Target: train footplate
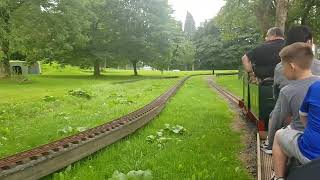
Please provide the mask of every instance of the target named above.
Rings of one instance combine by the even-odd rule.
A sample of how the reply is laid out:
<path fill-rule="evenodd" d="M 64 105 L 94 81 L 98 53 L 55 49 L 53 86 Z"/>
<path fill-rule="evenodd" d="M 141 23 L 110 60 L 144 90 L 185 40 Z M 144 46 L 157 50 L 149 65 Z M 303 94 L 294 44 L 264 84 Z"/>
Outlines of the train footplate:
<path fill-rule="evenodd" d="M 272 177 L 273 173 L 273 169 L 272 156 L 260 150 L 260 147 L 261 141 L 259 133 L 257 133 L 257 162 L 258 180 L 270 180 Z"/>

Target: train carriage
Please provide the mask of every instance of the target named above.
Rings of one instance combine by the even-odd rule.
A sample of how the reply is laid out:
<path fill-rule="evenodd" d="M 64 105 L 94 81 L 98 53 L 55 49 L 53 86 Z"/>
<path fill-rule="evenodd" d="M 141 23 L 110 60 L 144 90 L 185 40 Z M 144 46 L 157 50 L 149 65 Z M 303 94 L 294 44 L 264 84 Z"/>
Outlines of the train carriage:
<path fill-rule="evenodd" d="M 275 102 L 273 96 L 273 79 L 270 78 L 266 79 L 259 83 L 253 83 L 249 82 L 249 77 L 246 75 L 244 75 L 243 80 L 243 98 L 247 113 L 248 118 L 253 121 L 256 121 L 257 126 L 259 131 L 267 131 L 268 127 L 270 113 L 271 113 L 275 104 Z"/>

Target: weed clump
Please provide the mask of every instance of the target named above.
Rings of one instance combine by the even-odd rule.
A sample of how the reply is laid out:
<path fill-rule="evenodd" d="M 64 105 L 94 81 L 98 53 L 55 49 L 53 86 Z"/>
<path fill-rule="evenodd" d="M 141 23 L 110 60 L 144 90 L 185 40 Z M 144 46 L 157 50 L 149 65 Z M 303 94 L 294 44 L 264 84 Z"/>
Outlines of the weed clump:
<path fill-rule="evenodd" d="M 88 129 L 87 127 L 78 127 L 74 128 L 70 126 L 66 126 L 63 128 L 58 130 L 58 134 L 63 135 L 65 134 L 76 133 L 82 132 Z"/>
<path fill-rule="evenodd" d="M 8 127 L 0 127 L 0 146 L 2 146 L 4 142 L 8 140 L 9 139 L 5 136 L 8 136 L 10 133 L 10 131 Z"/>
<path fill-rule="evenodd" d="M 44 100 L 46 102 L 53 102 L 57 101 L 57 98 L 53 96 L 45 96 L 41 99 Z"/>
<path fill-rule="evenodd" d="M 122 94 L 115 93 L 111 93 L 108 97 L 113 100 L 111 102 L 114 104 L 126 104 L 128 105 L 136 103 L 135 101 L 129 98 Z"/>
<path fill-rule="evenodd" d="M 107 180 L 152 180 L 153 178 L 151 170 L 145 170 L 147 171 L 140 170 L 136 171 L 134 170 L 132 171 L 131 171 L 126 174 L 122 173 L 123 172 L 115 171 L 112 176 L 112 177 Z"/>
<path fill-rule="evenodd" d="M 150 135 L 146 137 L 146 141 L 151 144 L 156 142 L 158 147 L 161 148 L 163 148 L 165 144 L 172 140 L 181 141 L 181 139 L 177 138 L 166 137 L 163 135 L 167 134 L 169 136 L 170 134 L 181 135 L 182 135 L 188 130 L 182 126 L 178 125 L 172 126 L 169 125 L 171 124 L 165 124 L 165 128 L 160 130 L 156 132 L 156 135 Z"/>
<path fill-rule="evenodd" d="M 91 99 L 92 97 L 92 95 L 88 92 L 84 90 L 80 89 L 75 89 L 77 90 L 72 90 L 68 91 L 68 95 L 82 98 Z"/>

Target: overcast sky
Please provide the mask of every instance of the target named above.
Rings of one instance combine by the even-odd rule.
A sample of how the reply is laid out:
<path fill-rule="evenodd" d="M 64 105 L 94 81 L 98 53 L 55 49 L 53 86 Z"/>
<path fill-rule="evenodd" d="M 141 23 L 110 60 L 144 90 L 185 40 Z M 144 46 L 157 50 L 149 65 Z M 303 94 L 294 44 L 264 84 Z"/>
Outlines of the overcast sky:
<path fill-rule="evenodd" d="M 181 21 L 184 22 L 187 12 L 188 11 L 192 14 L 196 22 L 196 25 L 199 26 L 201 21 L 202 22 L 206 20 L 206 19 L 210 19 L 214 17 L 225 3 L 224 0 L 169 0 L 169 4 L 172 5 L 172 6 L 175 11 L 174 15 L 176 19 Z"/>

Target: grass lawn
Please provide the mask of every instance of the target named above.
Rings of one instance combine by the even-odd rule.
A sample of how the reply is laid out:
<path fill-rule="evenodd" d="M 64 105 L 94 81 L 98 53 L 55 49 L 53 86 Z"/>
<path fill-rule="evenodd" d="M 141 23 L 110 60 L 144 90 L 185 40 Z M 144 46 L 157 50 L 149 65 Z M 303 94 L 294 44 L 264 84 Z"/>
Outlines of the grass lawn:
<path fill-rule="evenodd" d="M 203 180 L 208 179 L 234 179 L 241 180 L 252 179 L 238 157 L 240 152 L 244 147 L 240 139 L 240 133 L 235 132 L 230 128 L 234 117 L 227 104 L 224 100 L 209 88 L 203 76 L 190 78 L 186 83 L 173 98 L 169 103 L 160 116 L 151 122 L 145 127 L 134 134 L 114 144 L 92 156 L 67 168 L 63 171 L 46 178 L 59 180 L 66 179 L 79 179 L 83 180 L 100 179 L 107 179 L 112 177 L 113 173 L 117 170 L 126 174 L 132 170 L 151 170 L 154 179 L 173 180 L 187 179 L 194 180 L 199 179 Z M 186 131 L 179 131 L 165 130 L 167 125 L 171 128 L 176 125 L 181 125 L 180 130 L 186 127 Z"/>
<path fill-rule="evenodd" d="M 179 80 L 186 74 L 197 73 L 200 72 L 166 72 L 162 75 L 159 71 L 140 71 L 141 75 L 136 77 L 131 75 L 133 71 L 127 71 L 109 70 L 97 79 L 93 77 L 91 72 L 86 72 L 74 67 L 67 66 L 66 68 L 62 69 L 54 65 L 53 66 L 43 65 L 43 75 L 39 76 L 30 76 L 28 81 L 23 81 L 15 79 L 11 80 L 0 80 L 0 158 L 38 146 L 104 123 L 133 111 L 145 105 L 164 92 Z M 69 95 L 69 90 L 80 90 L 91 95 L 92 99 Z M 176 78 L 166 78 L 176 76 Z"/>
<path fill-rule="evenodd" d="M 243 95 L 243 83 L 242 79 L 239 79 L 238 75 L 229 75 L 227 76 L 221 76 L 215 77 L 215 81 L 220 85 L 224 87 L 227 90 L 231 92 L 240 97 L 244 96 Z"/>

